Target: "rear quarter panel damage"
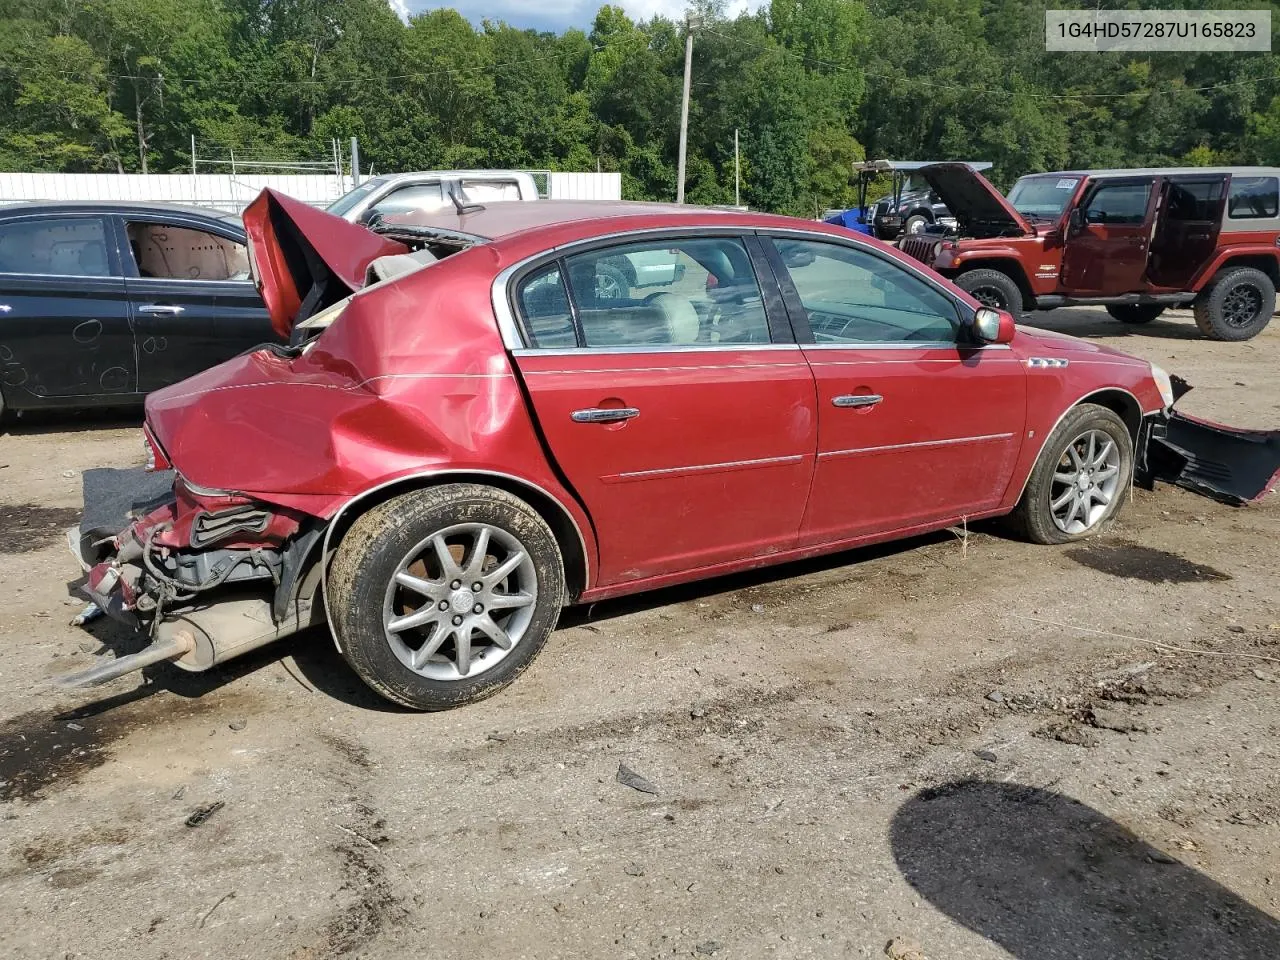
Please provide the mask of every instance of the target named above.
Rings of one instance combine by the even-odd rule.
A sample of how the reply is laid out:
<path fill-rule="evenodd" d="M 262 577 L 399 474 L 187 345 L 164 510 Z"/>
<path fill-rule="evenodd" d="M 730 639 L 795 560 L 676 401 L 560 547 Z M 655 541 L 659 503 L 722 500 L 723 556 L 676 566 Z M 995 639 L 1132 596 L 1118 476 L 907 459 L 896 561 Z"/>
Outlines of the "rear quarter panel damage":
<path fill-rule="evenodd" d="M 562 505 L 594 553 L 587 516 L 558 478 L 545 455 L 493 317 L 489 286 L 500 265 L 496 253 L 481 245 L 388 284 L 361 293 L 303 355 L 291 359 L 265 350 L 248 354 L 148 398 L 147 419 L 173 463 L 187 481 L 204 488 L 233 491 L 329 520 L 354 498 L 404 478 L 428 479 L 435 474 L 498 474 L 541 489 Z"/>

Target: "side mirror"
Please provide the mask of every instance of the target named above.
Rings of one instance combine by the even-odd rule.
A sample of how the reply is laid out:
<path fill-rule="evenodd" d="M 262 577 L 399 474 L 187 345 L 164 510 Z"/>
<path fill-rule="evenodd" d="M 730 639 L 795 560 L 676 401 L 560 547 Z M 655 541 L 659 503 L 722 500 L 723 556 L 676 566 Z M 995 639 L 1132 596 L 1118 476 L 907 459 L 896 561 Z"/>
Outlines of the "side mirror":
<path fill-rule="evenodd" d="M 1085 222 L 1084 212 L 1081 208 L 1077 207 L 1071 210 L 1068 217 L 1068 223 L 1067 227 L 1068 235 L 1073 235 L 1079 232 L 1083 229 Z"/>
<path fill-rule="evenodd" d="M 976 311 L 972 325 L 973 335 L 981 342 L 987 344 L 1008 344 L 1013 340 L 1016 330 L 1016 324 L 1012 315 L 1004 311 L 982 306 Z"/>
<path fill-rule="evenodd" d="M 363 226 L 368 226 L 373 220 L 377 214 L 373 207 L 369 207 L 362 211 L 355 220 L 356 224 Z"/>

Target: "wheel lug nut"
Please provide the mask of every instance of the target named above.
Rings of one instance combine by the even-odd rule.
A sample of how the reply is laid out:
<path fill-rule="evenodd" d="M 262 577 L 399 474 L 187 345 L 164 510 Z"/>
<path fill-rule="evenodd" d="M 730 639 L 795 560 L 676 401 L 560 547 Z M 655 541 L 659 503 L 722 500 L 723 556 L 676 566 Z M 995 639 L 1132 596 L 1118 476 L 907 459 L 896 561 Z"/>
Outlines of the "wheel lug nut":
<path fill-rule="evenodd" d="M 463 622 L 463 617 L 459 616 L 454 616 L 452 619 L 452 624 L 455 626 L 460 626 Z"/>
<path fill-rule="evenodd" d="M 473 609 L 474 614 L 479 614 L 483 613 L 484 609 L 482 604 L 477 603 Z"/>
<path fill-rule="evenodd" d="M 447 610 L 449 606 L 448 601 L 442 600 L 438 605 L 440 610 Z"/>
<path fill-rule="evenodd" d="M 451 584 L 451 588 L 455 590 L 459 589 L 462 586 L 461 581 L 455 579 Z"/>
<path fill-rule="evenodd" d="M 480 593 L 483 589 L 483 583 L 476 581 L 478 582 L 473 583 L 471 588 L 473 592 Z"/>

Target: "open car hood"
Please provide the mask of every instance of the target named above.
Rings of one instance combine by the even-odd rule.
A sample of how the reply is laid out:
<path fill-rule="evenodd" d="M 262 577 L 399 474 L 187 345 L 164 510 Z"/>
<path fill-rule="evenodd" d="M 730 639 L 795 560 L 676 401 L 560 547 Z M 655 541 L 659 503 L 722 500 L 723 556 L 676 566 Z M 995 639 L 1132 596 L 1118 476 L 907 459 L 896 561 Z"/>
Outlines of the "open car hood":
<path fill-rule="evenodd" d="M 938 163 L 921 167 L 918 172 L 930 185 L 959 223 L 962 235 L 990 237 L 1015 233 L 1025 235 L 1034 234 L 1033 228 L 985 178 L 964 163 Z"/>
<path fill-rule="evenodd" d="M 364 287 L 367 266 L 378 257 L 408 253 L 407 247 L 267 187 L 244 211 L 243 219 L 249 242 L 249 254 L 254 282 L 270 314 L 272 326 L 281 337 L 288 338 L 296 324 Z"/>

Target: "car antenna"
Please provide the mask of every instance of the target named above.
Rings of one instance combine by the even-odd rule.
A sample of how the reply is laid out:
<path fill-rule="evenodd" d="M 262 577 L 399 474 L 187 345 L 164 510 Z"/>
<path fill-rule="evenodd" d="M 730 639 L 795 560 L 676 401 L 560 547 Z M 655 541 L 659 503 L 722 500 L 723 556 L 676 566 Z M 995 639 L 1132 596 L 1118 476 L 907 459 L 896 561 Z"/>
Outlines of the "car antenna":
<path fill-rule="evenodd" d="M 449 181 L 447 189 L 448 195 L 459 215 L 483 211 L 486 207 L 482 204 L 467 201 L 458 181 Z"/>

